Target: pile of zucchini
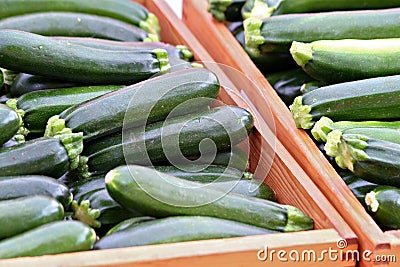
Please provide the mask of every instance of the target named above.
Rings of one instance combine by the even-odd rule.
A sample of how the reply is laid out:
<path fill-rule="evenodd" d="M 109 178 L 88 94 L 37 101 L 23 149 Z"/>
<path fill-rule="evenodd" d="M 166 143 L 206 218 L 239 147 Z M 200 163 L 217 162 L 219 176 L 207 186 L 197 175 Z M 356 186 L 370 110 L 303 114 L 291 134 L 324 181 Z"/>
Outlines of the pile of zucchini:
<path fill-rule="evenodd" d="M 308 131 L 324 151 L 346 183 L 366 209 L 383 229 L 400 229 L 400 165 L 398 161 L 400 154 L 400 30 L 398 26 L 400 13 L 400 1 L 361 1 L 259 0 L 227 1 L 209 0 L 209 9 L 214 18 L 231 23 L 229 27 L 246 51 L 290 109 L 297 127 Z M 273 57 L 282 64 L 270 63 Z"/>
<path fill-rule="evenodd" d="M 224 105 L 216 101 L 220 88 L 218 77 L 212 72 L 191 61 L 193 54 L 184 46 L 175 46 L 158 41 L 158 19 L 142 6 L 129 0 L 72 0 L 60 1 L 28 0 L 14 1 L 0 0 L 0 67 L 1 71 L 0 132 L 0 258 L 45 255 L 78 251 L 228 237 L 308 230 L 313 229 L 313 220 L 295 207 L 277 203 L 276 194 L 268 185 L 256 179 L 248 169 L 248 155 L 238 146 L 245 143 L 253 129 L 254 119 L 250 112 L 240 107 Z"/>

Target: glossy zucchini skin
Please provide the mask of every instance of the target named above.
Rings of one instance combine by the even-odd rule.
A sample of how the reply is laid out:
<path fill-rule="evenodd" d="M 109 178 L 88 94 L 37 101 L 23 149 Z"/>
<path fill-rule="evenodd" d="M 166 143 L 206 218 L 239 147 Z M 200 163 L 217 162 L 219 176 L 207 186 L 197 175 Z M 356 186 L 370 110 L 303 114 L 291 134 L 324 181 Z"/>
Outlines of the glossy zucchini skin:
<path fill-rule="evenodd" d="M 5 200 L 0 201 L 0 222 L 2 226 L 0 230 L 0 240 L 6 238 L 14 236 L 47 223 L 60 220 L 64 217 L 64 210 L 62 205 L 54 199 L 46 196 L 28 196 L 15 199 Z"/>
<path fill-rule="evenodd" d="M 116 1 L 104 0 L 99 1 L 95 0 L 88 0 L 83 2 L 79 0 L 56 1 L 38 0 L 32 0 L 12 1 L 2 0 L 0 3 L 0 18 L 4 18 L 19 15 L 40 12 L 60 11 L 73 12 L 80 12 L 90 14 L 100 15 L 109 17 L 127 22 L 145 29 L 150 32 L 156 33 L 159 26 L 157 20 L 143 5 L 127 0 L 120 0 Z"/>
<path fill-rule="evenodd" d="M 0 145 L 4 144 L 6 142 L 12 138 L 18 131 L 21 125 L 21 120 L 17 113 L 6 105 L 0 103 Z"/>
<path fill-rule="evenodd" d="M 173 109 L 180 105 L 179 114 L 183 114 L 200 110 L 210 105 L 217 96 L 220 89 L 220 85 L 217 76 L 210 71 L 205 69 L 193 68 L 169 73 L 149 79 L 143 82 L 126 87 L 115 92 L 111 92 L 93 100 L 70 108 L 60 114 L 60 118 L 65 120 L 67 126 L 74 132 L 84 132 L 84 140 L 89 140 L 121 130 L 123 125 L 126 127 L 141 127 L 147 124 L 164 120 Z M 153 99 L 148 99 L 151 93 Z M 182 104 L 184 103 L 190 103 L 190 105 Z M 124 121 L 125 117 L 130 119 Z"/>
<path fill-rule="evenodd" d="M 25 112 L 23 117 L 24 125 L 31 133 L 44 133 L 48 119 L 53 116 L 61 113 L 68 108 L 77 105 L 105 94 L 122 88 L 122 86 L 107 85 L 103 86 L 87 86 L 52 89 L 36 91 L 24 94 L 18 98 L 17 107 Z"/>
<path fill-rule="evenodd" d="M 44 137 L 35 139 L 10 147 L 0 149 L 0 172 L 2 176 L 28 175 L 29 174 L 44 175 L 57 178 L 64 174 L 69 169 L 69 157 L 63 145 L 58 138 L 47 138 Z"/>
<path fill-rule="evenodd" d="M 96 84 L 132 84 L 146 79 L 160 72 L 169 68 L 167 54 L 166 50 L 161 50 L 119 51 L 107 51 L 81 46 L 73 46 L 49 37 L 22 31 L 5 29 L 0 31 L 0 55 L 2 58 L 2 67 L 19 72 L 45 76 L 50 78 L 66 80 L 76 82 Z"/>
<path fill-rule="evenodd" d="M 0 29 L 13 29 L 48 36 L 61 36 L 84 37 L 92 37 L 119 41 L 132 42 L 141 42 L 146 40 L 153 41 L 158 41 L 157 38 L 153 40 L 149 37 L 147 32 L 131 24 L 107 17 L 95 15 L 76 12 L 41 12 L 37 13 L 27 14 L 15 16 L 0 20 Z"/>
<path fill-rule="evenodd" d="M 135 165 L 121 166 L 109 171 L 105 179 L 106 187 L 112 198 L 128 209 L 134 208 L 149 216 L 162 217 L 180 215 L 194 215 L 209 216 L 241 222 L 276 231 L 296 231 L 314 228 L 312 219 L 302 213 L 302 212 L 291 206 L 283 205 L 270 201 L 252 197 L 248 197 L 240 194 L 225 192 L 224 190 L 213 187 L 199 187 L 199 183 L 189 181 L 182 179 L 163 173 L 158 172 L 151 168 Z"/>
<path fill-rule="evenodd" d="M 267 230 L 267 229 L 233 221 L 211 217 L 203 216 L 175 216 L 171 217 L 142 222 L 133 225 L 128 228 L 110 234 L 102 238 L 94 244 L 94 249 L 105 249 L 156 244 L 180 242 L 199 240 L 234 237 L 238 236 L 261 235 L 265 234 L 278 233 L 275 231 Z"/>
<path fill-rule="evenodd" d="M 69 189 L 66 185 L 55 179 L 51 177 L 40 175 L 25 175 L 21 176 L 0 176 L 0 185 L 1 189 L 0 194 L 0 200 L 4 200 L 11 199 L 28 196 L 38 195 L 47 196 L 55 199 L 62 204 L 66 211 L 69 207 L 72 200 L 72 195 Z"/>
<path fill-rule="evenodd" d="M 351 172 L 349 171 L 340 171 L 339 174 L 343 180 L 352 192 L 354 195 L 365 208 L 367 208 L 367 206 L 365 202 L 365 198 L 366 194 L 378 187 L 380 185 L 373 183 L 369 182 L 359 177 L 358 177 Z"/>
<path fill-rule="evenodd" d="M 105 177 L 104 175 L 101 175 L 97 176 L 93 176 L 87 179 L 83 179 L 76 181 L 73 183 L 69 185 L 70 190 L 73 195 L 74 199 L 80 202 L 81 199 L 83 199 L 84 195 L 93 191 L 95 191 L 100 190 L 105 188 L 105 183 L 104 179 Z"/>
<path fill-rule="evenodd" d="M 400 76 L 397 75 L 393 76 L 380 77 L 335 84 L 319 88 L 296 98 L 290 108 L 298 128 L 308 129 L 314 126 L 314 122 L 323 116 L 328 117 L 332 120 L 336 121 L 345 120 L 394 120 L 400 118 L 400 112 L 398 99 L 400 98 Z"/>
<path fill-rule="evenodd" d="M 108 172 L 110 169 L 126 163 L 144 165 L 148 165 L 174 160 L 178 164 L 184 164 L 180 161 L 188 161 L 186 158 L 180 159 L 181 152 L 184 157 L 196 156 L 200 155 L 199 145 L 201 141 L 208 138 L 213 141 L 218 151 L 224 151 L 246 139 L 253 126 L 253 117 L 248 111 L 238 107 L 224 106 L 201 112 L 177 117 L 147 125 L 146 129 L 138 128 L 128 129 L 114 135 L 104 137 L 86 145 L 83 152 L 89 159 L 88 163 L 89 171 L 100 174 Z M 204 146 L 202 153 L 213 152 L 214 146 Z M 175 139 L 179 137 L 179 142 Z"/>
<path fill-rule="evenodd" d="M 83 85 L 75 82 L 64 81 L 50 78 L 42 76 L 28 74 L 24 73 L 19 73 L 15 78 L 9 89 L 10 95 L 12 97 L 18 97 L 27 93 L 35 91 L 43 90 L 60 88 L 77 87 Z"/>
<path fill-rule="evenodd" d="M 37 256 L 73 252 L 91 250 L 96 239 L 96 234 L 94 230 L 82 222 L 76 221 L 58 221 L 56 222 L 48 223 L 18 235 L 0 241 L 0 258 L 12 258 L 28 256 Z"/>

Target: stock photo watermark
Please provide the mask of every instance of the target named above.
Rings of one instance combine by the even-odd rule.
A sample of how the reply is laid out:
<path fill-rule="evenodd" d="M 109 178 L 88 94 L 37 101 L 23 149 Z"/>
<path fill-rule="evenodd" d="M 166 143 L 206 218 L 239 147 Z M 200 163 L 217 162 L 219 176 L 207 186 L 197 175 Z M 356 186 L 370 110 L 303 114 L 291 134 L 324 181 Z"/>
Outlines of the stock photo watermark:
<path fill-rule="evenodd" d="M 358 261 L 381 263 L 393 263 L 398 261 L 395 254 L 374 254 L 374 252 L 370 250 L 363 250 L 363 251 L 347 249 L 348 245 L 346 240 L 341 239 L 337 241 L 336 246 L 319 251 L 312 249 L 308 249 L 300 250 L 296 249 L 288 250 L 279 250 L 271 249 L 266 245 L 256 253 L 259 261 L 266 262 L 302 262 L 306 263 L 329 262 L 349 262 Z"/>

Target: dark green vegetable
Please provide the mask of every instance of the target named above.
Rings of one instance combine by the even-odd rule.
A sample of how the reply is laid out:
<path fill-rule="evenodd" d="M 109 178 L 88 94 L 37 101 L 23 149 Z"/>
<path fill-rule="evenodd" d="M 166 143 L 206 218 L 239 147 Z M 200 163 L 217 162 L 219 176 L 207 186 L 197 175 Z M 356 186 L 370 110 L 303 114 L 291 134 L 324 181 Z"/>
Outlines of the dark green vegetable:
<path fill-rule="evenodd" d="M 17 133 L 20 128 L 21 124 L 22 124 L 20 116 L 13 110 L 7 106 L 3 104 L 0 104 L 0 145 L 4 144 L 6 142 L 12 138 Z"/>
<path fill-rule="evenodd" d="M 111 196 L 123 206 L 129 209 L 134 208 L 150 216 L 161 217 L 177 215 L 193 215 L 212 216 L 224 219 L 232 220 L 277 231 L 282 231 L 286 232 L 313 229 L 313 220 L 309 217 L 293 206 L 283 205 L 270 201 L 228 192 L 211 186 L 205 187 L 198 183 L 185 180 L 163 173 L 158 172 L 151 168 L 134 165 L 128 166 L 120 166 L 107 173 L 105 180 L 107 189 Z"/>
<path fill-rule="evenodd" d="M 87 194 L 94 191 L 104 189 L 105 187 L 104 175 L 101 175 L 97 176 L 93 176 L 87 179 L 82 179 L 74 182 L 69 185 L 70 190 L 73 195 L 74 199 L 80 202 L 86 194 Z"/>
<path fill-rule="evenodd" d="M 94 230 L 82 222 L 74 221 L 59 221 L 57 222 L 48 223 L 18 235 L 0 241 L 0 258 L 13 258 L 27 256 L 37 256 L 82 251 L 91 250 L 96 239 L 96 234 Z"/>
<path fill-rule="evenodd" d="M 207 7 L 208 12 L 210 12 L 215 19 L 221 21 L 228 21 L 230 22 L 239 21 L 243 20 L 241 12 L 241 10 L 246 1 L 247 0 L 208 0 L 208 9 Z"/>
<path fill-rule="evenodd" d="M 54 199 L 46 196 L 30 196 L 7 200 L 0 200 L 0 239 L 14 236 L 44 224 L 63 219 L 64 214 L 64 210 L 62 205 Z"/>
<path fill-rule="evenodd" d="M 366 194 L 375 189 L 378 185 L 374 183 L 369 182 L 359 177 L 358 177 L 351 172 L 349 171 L 343 171 L 339 172 L 339 174 L 342 178 L 343 180 L 355 196 L 366 209 L 367 206 L 365 202 L 365 198 Z"/>
<path fill-rule="evenodd" d="M 110 234 L 102 238 L 94 244 L 94 249 L 106 249 L 156 244 L 169 243 L 221 238 L 226 238 L 240 236 L 258 235 L 276 233 L 276 231 L 267 230 L 267 229 L 233 221 L 211 217 L 203 216 L 177 216 L 166 218 L 153 220 L 137 223 L 127 228 Z"/>
<path fill-rule="evenodd" d="M 117 232 L 125 230 L 131 227 L 136 224 L 143 222 L 150 221 L 155 219 L 154 217 L 144 216 L 140 217 L 138 217 L 127 219 L 119 223 L 110 229 L 106 234 L 107 235 Z"/>

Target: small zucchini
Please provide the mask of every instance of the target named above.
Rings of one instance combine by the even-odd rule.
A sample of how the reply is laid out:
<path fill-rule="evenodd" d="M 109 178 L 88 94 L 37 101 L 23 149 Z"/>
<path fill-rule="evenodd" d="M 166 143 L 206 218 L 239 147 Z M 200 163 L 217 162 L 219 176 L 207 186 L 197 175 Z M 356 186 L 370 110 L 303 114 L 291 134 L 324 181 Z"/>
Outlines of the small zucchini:
<path fill-rule="evenodd" d="M 174 109 L 176 115 L 192 112 L 203 109 L 210 105 L 217 96 L 220 89 L 220 85 L 217 76 L 209 70 L 201 68 L 191 68 L 161 75 L 133 85 L 120 89 L 79 105 L 74 106 L 61 113 L 59 117 L 52 118 L 48 126 L 48 131 L 61 120 L 65 121 L 65 125 L 74 132 L 83 132 L 85 141 L 120 131 L 123 127 L 142 127 L 146 124 L 164 120 Z"/>
<path fill-rule="evenodd" d="M 335 130 L 328 134 L 327 142 L 325 146 L 325 150 L 329 156 L 334 157 L 339 167 L 352 171 L 355 175 L 373 183 L 384 185 L 400 186 L 400 166 L 398 159 L 400 156 L 400 144 L 370 137 L 366 135 L 356 134 L 347 134 L 337 130 Z"/>
<path fill-rule="evenodd" d="M 30 256 L 36 256 L 74 252 L 91 250 L 96 240 L 96 233 L 92 228 L 81 222 L 77 221 L 58 221 L 54 222 L 48 223 L 15 236 L 0 241 L 0 259 Z"/>
<path fill-rule="evenodd" d="M 0 145 L 4 144 L 5 143 L 13 137 L 18 131 L 19 130 L 22 123 L 21 119 L 17 112 L 5 105 L 0 103 Z"/>
<path fill-rule="evenodd" d="M 304 71 L 312 77 L 318 80 L 329 84 L 366 79 L 370 78 L 394 75 L 400 74 L 400 65 L 399 60 L 400 56 L 400 38 L 389 38 L 385 39 L 357 40 L 356 39 L 338 40 L 322 40 L 309 43 L 293 42 L 289 51 L 298 65 L 302 67 Z"/>
<path fill-rule="evenodd" d="M 83 154 L 88 157 L 88 164 L 90 172 L 101 174 L 107 172 L 113 168 L 126 163 L 144 165 L 151 165 L 154 163 L 163 163 L 169 160 L 171 163 L 179 165 L 191 162 L 184 157 L 193 157 L 198 156 L 202 153 L 212 153 L 216 147 L 216 151 L 224 151 L 246 139 L 253 126 L 253 117 L 248 111 L 242 108 L 231 106 L 224 106 L 213 108 L 206 111 L 177 117 L 148 125 L 145 129 L 141 127 L 131 129 L 127 129 L 122 132 L 99 139 L 86 145 Z M 205 139 L 209 139 L 216 145 L 203 145 L 200 152 L 200 143 Z"/>
<path fill-rule="evenodd" d="M 246 1 L 247 0 L 208 0 L 208 6 L 207 10 L 213 17 L 214 18 L 219 21 L 227 21 L 232 22 L 239 21 L 243 20 L 241 12 L 241 10 Z"/>
<path fill-rule="evenodd" d="M 294 14 L 274 16 L 263 20 L 256 18 L 249 18 L 244 21 L 245 39 L 246 44 L 255 56 L 260 54 L 261 46 L 278 46 L 284 51 L 288 51 L 293 41 L 306 43 L 323 40 L 362 39 L 375 39 L 396 38 L 400 35 L 400 30 L 397 24 L 397 20 L 400 13 L 400 9 L 395 9 L 352 11 L 347 11 L 325 12 L 301 14 Z M 340 51 L 341 47 L 336 47 L 336 51 Z"/>
<path fill-rule="evenodd" d="M 136 209 L 144 214 L 151 216 L 160 217 L 180 215 L 194 215 L 209 216 L 236 221 L 276 231 L 290 232 L 304 230 L 308 230 L 313 228 L 313 220 L 302 212 L 293 206 L 283 205 L 270 201 L 229 192 L 215 187 L 205 187 L 198 183 L 182 179 L 163 173 L 158 172 L 151 168 L 135 165 L 119 166 L 107 173 L 105 180 L 107 189 L 111 197 L 128 209 Z"/>
<path fill-rule="evenodd" d="M 393 76 L 381 77 L 335 84 L 321 87 L 310 92 L 297 97 L 295 99 L 290 107 L 293 117 L 298 128 L 309 129 L 313 127 L 316 120 L 320 119 L 322 116 L 326 116 L 335 121 L 346 120 L 394 120 L 400 118 L 399 100 L 400 98 L 400 76 Z"/>
<path fill-rule="evenodd" d="M 41 12 L 59 11 L 72 12 L 79 12 L 98 15 L 105 16 L 127 22 L 140 27 L 150 33 L 157 34 L 159 30 L 159 26 L 157 17 L 151 13 L 142 5 L 133 1 L 127 0 L 85 0 L 84 2 L 80 0 L 52 1 L 44 0 L 22 0 L 16 1 L 0 0 L 0 18 L 5 18 L 18 15 Z"/>
<path fill-rule="evenodd" d="M 0 31 L 0 47 L 1 67 L 15 71 L 20 72 L 44 76 L 51 78 L 83 83 L 98 84 L 132 84 L 147 79 L 160 72 L 166 71 L 170 68 L 167 51 L 162 49 L 130 51 L 107 51 L 83 46 L 73 45 L 45 36 L 22 31 L 4 29 Z"/>
<path fill-rule="evenodd" d="M 61 36 L 84 37 L 92 37 L 120 41 L 131 42 L 154 41 L 158 41 L 158 35 L 150 34 L 144 30 L 131 24 L 115 19 L 107 17 L 77 12 L 38 12 L 36 13 L 19 15 L 0 20 L 0 29 L 12 29 L 39 34 L 46 36 Z"/>
<path fill-rule="evenodd" d="M 60 202 L 63 206 L 66 211 L 69 207 L 72 200 L 72 195 L 69 189 L 66 185 L 55 179 L 51 177 L 39 175 L 24 175 L 22 176 L 6 176 L 4 177 L 0 176 L 0 200 L 4 200 L 36 195 L 41 195 L 50 197 L 55 199 Z"/>
<path fill-rule="evenodd" d="M 14 236 L 44 224 L 63 219 L 64 213 L 63 207 L 59 202 L 52 198 L 45 196 L 28 196 L 14 199 L 0 201 L 0 222 L 1 226 L 0 231 L 0 240 L 6 238 Z"/>
<path fill-rule="evenodd" d="M 377 223 L 382 227 L 396 230 L 400 228 L 400 189 L 396 187 L 388 186 L 378 186 L 370 192 L 366 194 L 365 198 L 365 202 L 368 207 L 369 212 Z"/>
<path fill-rule="evenodd" d="M 273 231 L 247 224 L 223 219 L 205 216 L 173 216 L 173 217 L 151 220 L 134 224 L 127 228 L 110 234 L 103 237 L 94 244 L 94 249 L 105 249 L 138 246 L 169 243 L 211 239 L 235 237 L 239 236 L 262 235 L 276 233 L 278 231 Z"/>

